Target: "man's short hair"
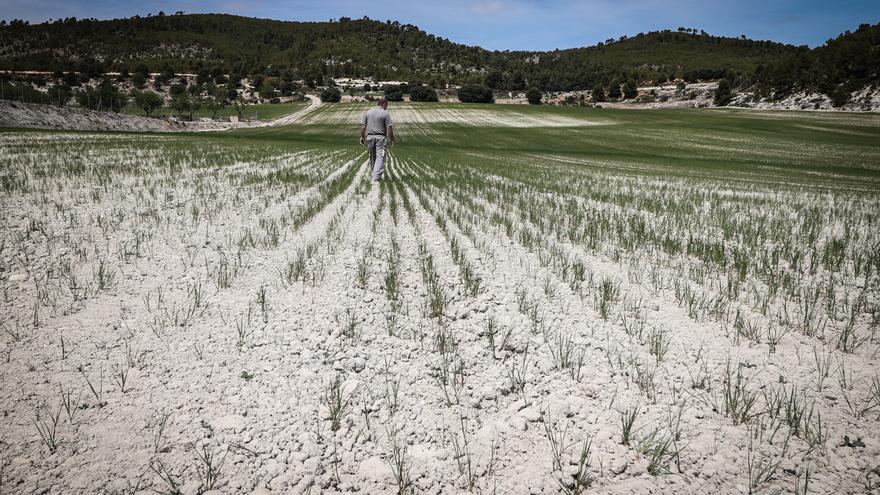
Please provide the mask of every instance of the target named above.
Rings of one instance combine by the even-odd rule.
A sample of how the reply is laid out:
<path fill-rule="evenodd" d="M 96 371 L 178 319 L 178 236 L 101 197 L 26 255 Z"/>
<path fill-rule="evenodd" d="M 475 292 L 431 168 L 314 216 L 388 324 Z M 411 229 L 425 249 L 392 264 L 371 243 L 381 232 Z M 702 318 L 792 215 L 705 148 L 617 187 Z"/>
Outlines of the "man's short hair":
<path fill-rule="evenodd" d="M 384 98 L 380 98 L 377 102 L 377 106 L 378 105 L 382 106 L 380 105 L 387 104 L 388 102 L 388 100 Z"/>

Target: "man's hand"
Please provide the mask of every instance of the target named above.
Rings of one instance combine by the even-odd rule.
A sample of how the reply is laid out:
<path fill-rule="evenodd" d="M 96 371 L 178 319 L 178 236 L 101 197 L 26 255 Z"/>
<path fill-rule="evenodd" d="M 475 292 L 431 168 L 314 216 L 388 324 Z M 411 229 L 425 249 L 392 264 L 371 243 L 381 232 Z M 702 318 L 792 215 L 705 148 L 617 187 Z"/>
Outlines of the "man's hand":
<path fill-rule="evenodd" d="M 365 139 L 364 137 L 360 137 L 359 142 L 362 145 L 366 144 L 365 143 Z"/>

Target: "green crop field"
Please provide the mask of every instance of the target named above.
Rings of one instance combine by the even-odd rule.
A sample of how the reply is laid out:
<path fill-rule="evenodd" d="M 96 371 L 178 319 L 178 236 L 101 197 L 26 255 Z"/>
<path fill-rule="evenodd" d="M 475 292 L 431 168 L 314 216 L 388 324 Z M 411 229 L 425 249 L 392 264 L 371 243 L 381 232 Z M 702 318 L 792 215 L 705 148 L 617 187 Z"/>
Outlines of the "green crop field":
<path fill-rule="evenodd" d="M 679 174 L 711 172 L 719 178 L 748 173 L 814 176 L 816 172 L 876 179 L 880 166 L 877 159 L 880 152 L 880 114 L 842 114 L 791 112 L 765 112 L 745 110 L 664 110 L 656 112 L 527 106 L 487 106 L 458 104 L 402 104 L 392 115 L 405 114 L 397 119 L 402 154 L 436 152 L 451 156 L 480 152 L 521 163 L 525 156 L 544 153 L 565 156 L 596 166 L 623 167 L 633 172 Z M 370 106 L 366 104 L 326 105 L 309 115 L 305 124 L 293 127 L 306 134 L 318 136 L 356 135 L 360 115 Z M 256 131 L 261 137 L 291 138 L 285 128 Z M 541 160 L 526 160 L 529 164 L 542 165 Z M 471 124 L 474 115 L 480 116 L 478 124 Z"/>
<path fill-rule="evenodd" d="M 323 104 L 290 125 L 188 135 L 0 130 L 0 267 L 5 300 L 0 313 L 0 404 L 6 424 L 0 436 L 0 481 L 22 492 L 174 492 L 178 487 L 244 493 L 348 492 L 375 493 L 619 493 L 870 493 L 880 487 L 880 367 L 880 115 L 733 110 L 617 110 L 537 106 L 391 103 L 398 144 L 389 150 L 384 181 L 371 184 L 357 126 L 367 104 Z"/>

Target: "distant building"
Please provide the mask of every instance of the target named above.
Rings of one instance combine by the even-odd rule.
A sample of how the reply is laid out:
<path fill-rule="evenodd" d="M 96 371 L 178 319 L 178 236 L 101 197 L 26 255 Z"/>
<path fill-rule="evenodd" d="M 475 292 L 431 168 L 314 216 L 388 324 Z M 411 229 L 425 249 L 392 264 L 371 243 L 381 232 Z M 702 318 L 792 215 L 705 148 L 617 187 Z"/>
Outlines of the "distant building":
<path fill-rule="evenodd" d="M 338 86 L 346 88 L 360 88 L 367 84 L 373 84 L 371 79 L 340 78 L 335 78 L 334 80 L 337 85 Z"/>

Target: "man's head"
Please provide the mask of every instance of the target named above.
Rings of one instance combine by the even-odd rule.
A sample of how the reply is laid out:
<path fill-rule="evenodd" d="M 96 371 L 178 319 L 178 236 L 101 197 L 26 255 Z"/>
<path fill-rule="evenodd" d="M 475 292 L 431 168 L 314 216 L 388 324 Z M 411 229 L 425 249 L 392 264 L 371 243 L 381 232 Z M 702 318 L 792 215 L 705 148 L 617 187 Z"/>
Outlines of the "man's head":
<path fill-rule="evenodd" d="M 387 109 L 388 103 L 388 101 L 384 98 L 382 98 L 378 100 L 377 105 L 384 109 Z"/>

